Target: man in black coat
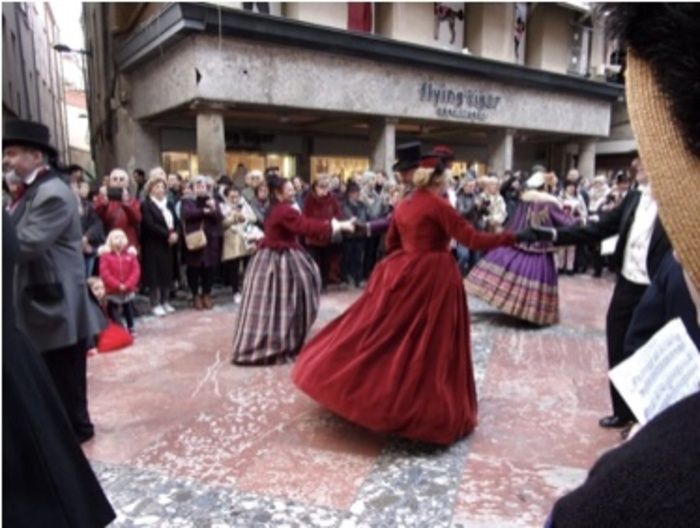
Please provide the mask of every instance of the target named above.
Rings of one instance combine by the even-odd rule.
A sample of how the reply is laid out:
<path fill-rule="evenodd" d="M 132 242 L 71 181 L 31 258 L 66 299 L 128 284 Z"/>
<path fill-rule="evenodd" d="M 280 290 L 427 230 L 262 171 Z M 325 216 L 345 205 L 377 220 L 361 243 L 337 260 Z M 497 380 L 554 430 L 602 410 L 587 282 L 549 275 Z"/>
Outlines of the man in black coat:
<path fill-rule="evenodd" d="M 661 262 L 659 268 L 634 313 L 624 344 L 625 356 L 629 357 L 647 342 L 658 331 L 669 322 L 677 317 L 681 319 L 692 341 L 700 350 L 700 328 L 697 317 L 697 310 L 692 300 L 683 275 L 683 269 L 670 250 Z"/>
<path fill-rule="evenodd" d="M 620 205 L 605 215 L 596 223 L 590 223 L 583 227 L 551 228 L 533 229 L 539 239 L 553 241 L 555 245 L 593 244 L 615 235 L 620 236 L 611 261 L 619 271 L 617 281 L 606 318 L 606 334 L 609 367 L 612 368 L 627 358 L 624 347 L 624 341 L 634 312 L 670 246 L 668 239 L 657 215 L 657 206 L 650 192 L 646 173 L 640 163 L 637 175 L 638 189 L 629 191 Z M 610 384 L 613 414 L 599 420 L 600 427 L 624 427 L 634 420 L 634 415 L 612 384 Z"/>

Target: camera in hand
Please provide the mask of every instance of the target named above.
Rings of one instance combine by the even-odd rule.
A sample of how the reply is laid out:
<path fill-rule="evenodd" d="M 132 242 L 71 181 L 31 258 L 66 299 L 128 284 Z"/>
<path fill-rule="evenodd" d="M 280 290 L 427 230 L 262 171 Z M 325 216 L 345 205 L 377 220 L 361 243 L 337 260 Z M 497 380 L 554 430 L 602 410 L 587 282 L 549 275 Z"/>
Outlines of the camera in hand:
<path fill-rule="evenodd" d="M 111 201 L 121 201 L 123 196 L 123 189 L 120 187 L 108 187 L 107 190 L 107 198 Z"/>
<path fill-rule="evenodd" d="M 198 208 L 202 208 L 206 207 L 209 198 L 206 196 L 197 196 L 196 199 L 196 203 Z"/>

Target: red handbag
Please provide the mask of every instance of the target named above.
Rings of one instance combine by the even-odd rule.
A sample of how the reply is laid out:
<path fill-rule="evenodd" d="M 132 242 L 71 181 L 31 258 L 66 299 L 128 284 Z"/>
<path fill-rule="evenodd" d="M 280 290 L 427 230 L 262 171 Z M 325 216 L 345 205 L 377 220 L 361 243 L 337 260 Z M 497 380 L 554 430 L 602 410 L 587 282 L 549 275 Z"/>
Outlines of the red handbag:
<path fill-rule="evenodd" d="M 101 353 L 116 351 L 129 346 L 133 344 L 133 337 L 125 328 L 110 320 L 107 327 L 99 334 L 97 342 L 97 350 Z"/>

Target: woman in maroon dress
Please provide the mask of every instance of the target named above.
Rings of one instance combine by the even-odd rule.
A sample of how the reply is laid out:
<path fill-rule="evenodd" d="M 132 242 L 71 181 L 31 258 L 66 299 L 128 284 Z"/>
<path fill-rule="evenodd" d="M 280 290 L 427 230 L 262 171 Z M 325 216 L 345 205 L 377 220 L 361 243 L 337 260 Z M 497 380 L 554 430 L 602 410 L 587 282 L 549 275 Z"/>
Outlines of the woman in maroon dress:
<path fill-rule="evenodd" d="M 377 432 L 394 433 L 407 438 L 439 444 L 450 444 L 473 430 L 477 422 L 477 402 L 470 350 L 470 327 L 466 296 L 460 272 L 449 250 L 450 238 L 469 248 L 479 250 L 516 243 L 513 233 L 489 234 L 476 231 L 442 196 L 446 183 L 443 166 L 434 169 L 421 168 L 414 175 L 415 192 L 397 206 L 386 240 L 388 256 L 377 265 L 363 295 L 342 315 L 330 323 L 303 347 L 293 372 L 293 381 L 303 391 L 332 411 L 351 421 Z"/>
<path fill-rule="evenodd" d="M 264 225 L 265 236 L 259 244 L 257 252 L 252 259 L 245 276 L 240 310 L 233 341 L 233 363 L 241 365 L 257 365 L 283 363 L 295 357 L 302 346 L 307 333 L 317 316 L 320 296 L 321 280 L 318 267 L 297 240 L 297 236 L 314 236 L 320 239 L 329 239 L 334 231 L 354 231 L 354 221 L 321 220 L 305 218 L 293 206 L 295 192 L 291 182 L 277 176 L 271 176 L 268 183 L 273 201 Z"/>
<path fill-rule="evenodd" d="M 305 237 L 305 244 L 311 256 L 319 267 L 323 286 L 324 290 L 328 284 L 340 282 L 341 249 L 338 243 L 326 237 L 319 237 L 312 234 Z M 304 204 L 303 213 L 306 218 L 329 220 L 333 218 L 340 220 L 342 216 L 340 204 L 330 191 L 330 184 L 327 176 L 321 175 L 313 184 Z"/>

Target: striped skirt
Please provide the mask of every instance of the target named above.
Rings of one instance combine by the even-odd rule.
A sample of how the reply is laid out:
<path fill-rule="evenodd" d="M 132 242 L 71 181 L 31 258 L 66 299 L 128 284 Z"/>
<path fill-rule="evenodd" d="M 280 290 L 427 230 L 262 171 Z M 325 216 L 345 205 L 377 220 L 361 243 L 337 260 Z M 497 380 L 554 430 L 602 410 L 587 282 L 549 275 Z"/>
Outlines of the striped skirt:
<path fill-rule="evenodd" d="M 301 349 L 308 331 L 317 317 L 320 299 L 321 280 L 318 268 L 306 251 L 296 249 L 286 250 L 261 249 L 253 256 L 245 276 L 240 310 L 233 341 L 233 363 L 241 365 L 260 365 L 284 363 L 295 357 Z"/>
<path fill-rule="evenodd" d="M 500 247 L 489 252 L 472 270 L 467 278 L 467 291 L 509 315 L 539 325 L 551 325 L 557 323 L 559 319 L 558 290 L 558 279 L 552 253 L 536 253 L 524 251 L 514 247 Z"/>

